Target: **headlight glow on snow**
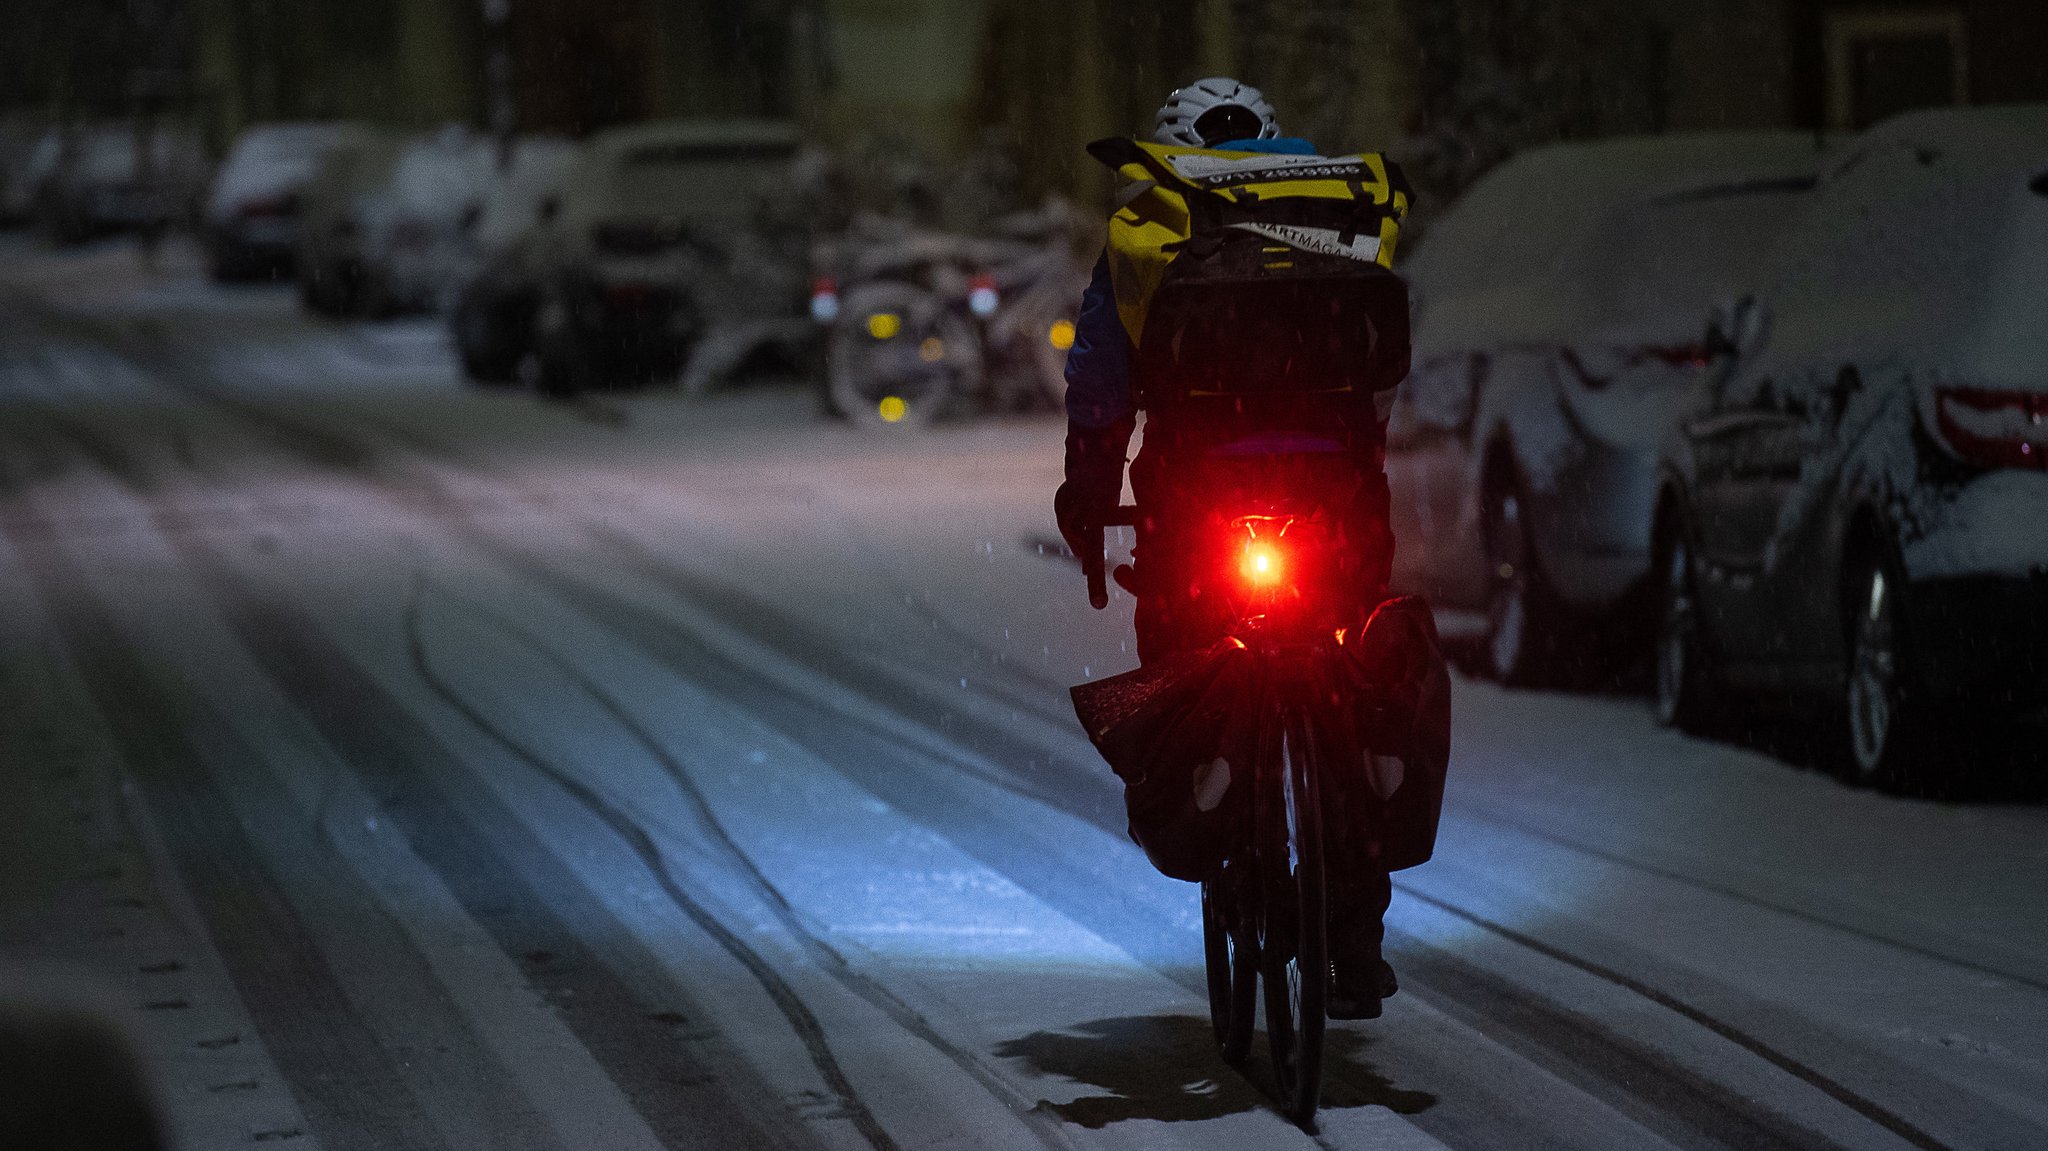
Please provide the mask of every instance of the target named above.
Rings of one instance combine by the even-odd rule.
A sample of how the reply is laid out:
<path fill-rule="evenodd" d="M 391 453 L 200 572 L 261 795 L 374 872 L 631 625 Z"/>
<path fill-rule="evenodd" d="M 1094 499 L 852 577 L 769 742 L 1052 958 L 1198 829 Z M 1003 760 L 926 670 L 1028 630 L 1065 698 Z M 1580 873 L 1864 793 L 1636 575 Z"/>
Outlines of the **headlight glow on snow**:
<path fill-rule="evenodd" d="M 878 415 L 884 422 L 893 424 L 902 421 L 907 413 L 907 404 L 901 397 L 893 396 L 887 396 L 880 401 L 877 408 Z"/>
<path fill-rule="evenodd" d="M 879 342 L 892 339 L 901 332 L 902 323 L 899 315 L 889 312 L 878 312 L 869 315 L 866 322 L 866 328 L 871 337 Z"/>

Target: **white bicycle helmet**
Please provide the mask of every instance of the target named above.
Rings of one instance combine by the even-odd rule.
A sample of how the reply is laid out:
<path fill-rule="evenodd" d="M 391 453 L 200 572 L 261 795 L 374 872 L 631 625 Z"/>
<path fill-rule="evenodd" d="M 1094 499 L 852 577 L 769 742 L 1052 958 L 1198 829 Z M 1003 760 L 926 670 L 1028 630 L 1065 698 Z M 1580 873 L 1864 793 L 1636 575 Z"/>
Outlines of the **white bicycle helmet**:
<path fill-rule="evenodd" d="M 1154 140 L 1162 144 L 1209 147 L 1240 139 L 1270 139 L 1279 135 L 1274 109 L 1260 90 L 1227 77 L 1209 77 L 1175 90 L 1157 113 Z"/>

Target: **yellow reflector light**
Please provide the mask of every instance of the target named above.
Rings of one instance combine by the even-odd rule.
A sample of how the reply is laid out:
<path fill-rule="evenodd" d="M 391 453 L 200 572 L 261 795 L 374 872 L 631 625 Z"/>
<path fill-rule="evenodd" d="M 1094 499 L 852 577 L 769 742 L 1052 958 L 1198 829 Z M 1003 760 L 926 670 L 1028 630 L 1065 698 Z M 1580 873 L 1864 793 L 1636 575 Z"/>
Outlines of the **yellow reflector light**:
<path fill-rule="evenodd" d="M 1075 341 L 1076 330 L 1074 322 L 1062 319 L 1051 324 L 1048 335 L 1049 342 L 1057 349 L 1063 351 L 1071 349 Z"/>
<path fill-rule="evenodd" d="M 879 312 L 869 315 L 866 322 L 867 331 L 875 340 L 888 340 L 894 338 L 902 329 L 901 317 L 894 313 Z"/>
<path fill-rule="evenodd" d="M 889 396 L 882 399 L 878 405 L 878 414 L 883 421 L 891 424 L 902 421 L 907 413 L 907 404 L 902 398 L 895 396 Z"/>
<path fill-rule="evenodd" d="M 943 341 L 937 337 L 928 337 L 921 342 L 919 349 L 919 356 L 925 363 L 936 363 L 943 359 L 945 352 L 945 346 Z"/>

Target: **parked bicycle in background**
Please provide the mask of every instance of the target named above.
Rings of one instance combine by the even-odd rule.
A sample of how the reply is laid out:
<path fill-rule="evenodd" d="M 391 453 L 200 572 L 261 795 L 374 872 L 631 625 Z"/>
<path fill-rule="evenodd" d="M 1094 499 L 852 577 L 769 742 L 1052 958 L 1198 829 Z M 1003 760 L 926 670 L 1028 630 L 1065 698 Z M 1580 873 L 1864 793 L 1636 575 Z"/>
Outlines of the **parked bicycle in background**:
<path fill-rule="evenodd" d="M 1076 303 L 1089 269 L 1076 251 L 1085 223 L 1066 201 L 1050 200 L 1038 210 L 1003 216 L 982 236 L 927 229 L 892 217 L 861 215 L 845 234 L 815 249 L 811 315 L 825 330 L 824 393 L 829 410 L 861 427 L 917 427 L 951 410 L 999 412 L 1054 408 L 1064 393 L 1064 359 L 1073 342 Z"/>

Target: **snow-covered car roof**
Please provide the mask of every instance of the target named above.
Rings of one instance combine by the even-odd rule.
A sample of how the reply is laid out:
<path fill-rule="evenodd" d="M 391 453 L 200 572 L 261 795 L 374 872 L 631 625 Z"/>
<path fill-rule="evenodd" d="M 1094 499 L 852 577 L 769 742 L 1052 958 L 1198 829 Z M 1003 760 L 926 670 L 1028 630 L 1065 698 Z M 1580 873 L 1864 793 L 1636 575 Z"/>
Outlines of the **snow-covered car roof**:
<path fill-rule="evenodd" d="M 1562 144 L 1533 150 L 1506 162 L 1468 192 L 1437 222 L 1402 270 L 1414 286 L 1417 303 L 1416 350 L 1421 356 L 1449 347 L 1580 340 L 1606 331 L 1655 338 L 1696 333 L 1711 303 L 1737 290 L 1764 262 L 1767 249 L 1811 185 L 1823 160 L 1812 135 L 1787 132 L 1685 134 Z"/>
<path fill-rule="evenodd" d="M 473 237 L 478 245 L 489 250 L 511 243 L 537 222 L 539 205 L 549 196 L 558 192 L 583 157 L 583 148 L 572 141 L 551 137 L 525 137 L 516 141 L 509 170 L 496 174 L 485 194 Z"/>
<path fill-rule="evenodd" d="M 671 120 L 621 127 L 598 134 L 589 141 L 584 160 L 564 187 L 564 211 L 572 217 L 592 219 L 609 214 L 634 216 L 723 217 L 744 211 L 750 204 L 749 194 L 766 174 L 794 159 L 801 139 L 793 123 L 761 120 Z"/>
<path fill-rule="evenodd" d="M 1931 110 L 1907 114 L 1874 126 L 1848 146 L 1827 173 L 1815 198 L 1772 260 L 1765 297 L 1772 310 L 1772 334 L 1763 359 L 1807 362 L 1900 360 L 1952 371 L 1983 382 L 2048 387 L 2048 150 L 2048 104 Z"/>
<path fill-rule="evenodd" d="M 66 134 L 60 133 L 54 173 L 61 181 L 76 184 L 120 183 L 135 179 L 141 154 L 136 126 L 130 122 L 112 121 L 75 127 Z M 175 124 L 159 124 L 149 134 L 149 158 L 158 181 L 184 185 L 202 175 L 207 165 L 206 155 L 195 134 Z"/>
<path fill-rule="evenodd" d="M 363 125 L 347 122 L 304 122 L 254 125 L 240 135 L 216 177 L 209 200 L 209 210 L 217 215 L 249 200 L 286 194 L 300 189 L 313 179 L 323 159 L 331 152 L 366 136 L 369 130 Z"/>
<path fill-rule="evenodd" d="M 389 189 L 393 210 L 410 216 L 435 220 L 456 219 L 479 206 L 495 172 L 495 145 L 488 137 L 457 128 L 449 128 L 411 140 L 403 147 L 389 175 Z"/>
<path fill-rule="evenodd" d="M 316 165 L 315 173 L 305 189 L 301 214 L 313 231 L 335 220 L 355 216 L 367 201 L 378 197 L 406 144 L 406 138 L 388 129 L 373 128 L 330 149 Z"/>

